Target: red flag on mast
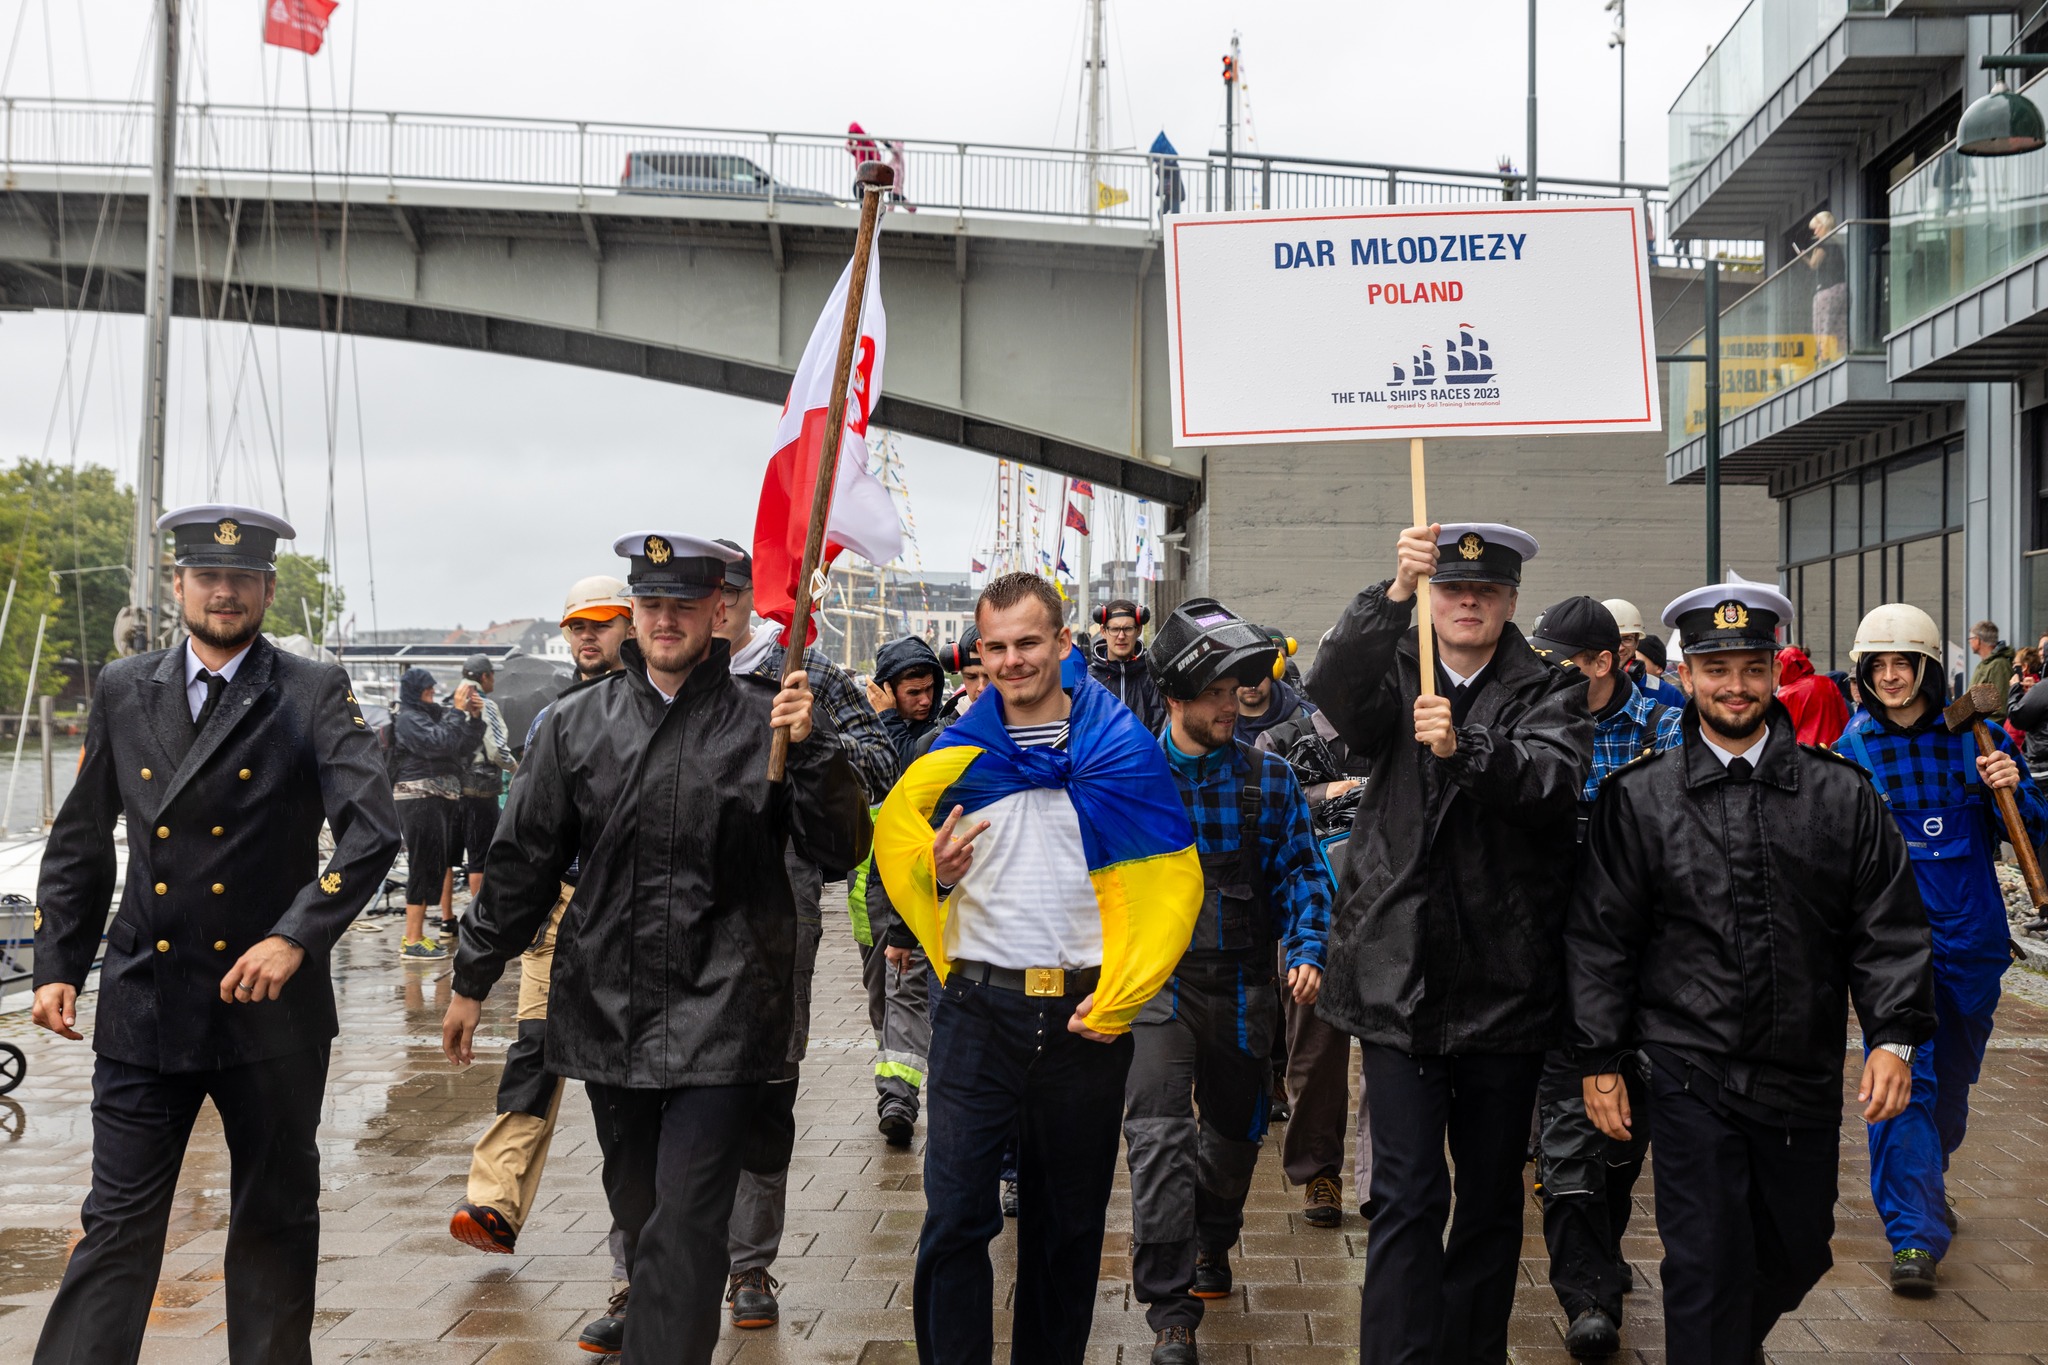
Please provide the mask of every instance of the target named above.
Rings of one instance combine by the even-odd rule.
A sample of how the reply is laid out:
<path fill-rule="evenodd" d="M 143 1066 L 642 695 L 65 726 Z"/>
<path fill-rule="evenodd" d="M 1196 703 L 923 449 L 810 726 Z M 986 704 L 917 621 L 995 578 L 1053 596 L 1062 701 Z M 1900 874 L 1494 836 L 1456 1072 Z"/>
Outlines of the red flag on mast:
<path fill-rule="evenodd" d="M 327 25 L 340 0 L 265 0 L 264 43 L 303 52 L 313 56 L 321 50 Z"/>
<path fill-rule="evenodd" d="M 1065 527 L 1075 529 L 1084 535 L 1089 534 L 1089 528 L 1085 515 L 1070 501 L 1067 505 L 1064 523 Z"/>

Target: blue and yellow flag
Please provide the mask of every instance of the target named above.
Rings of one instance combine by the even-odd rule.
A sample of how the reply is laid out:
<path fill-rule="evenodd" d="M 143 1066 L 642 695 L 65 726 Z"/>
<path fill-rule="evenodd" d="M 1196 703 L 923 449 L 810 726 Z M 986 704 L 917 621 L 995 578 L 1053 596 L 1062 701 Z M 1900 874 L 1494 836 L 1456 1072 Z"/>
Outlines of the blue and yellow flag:
<path fill-rule="evenodd" d="M 874 861 L 895 908 L 920 941 L 942 984 L 949 971 L 943 936 L 952 898 L 940 903 L 933 871 L 933 816 L 959 805 L 971 812 L 1030 788 L 1062 789 L 1076 810 L 1089 875 L 1101 917 L 1103 963 L 1088 1027 L 1109 1034 L 1125 1032 L 1144 1003 L 1162 987 L 1187 948 L 1204 895 L 1203 875 L 1184 805 L 1157 739 L 1108 691 L 1085 675 L 1075 684 L 1067 747 L 1019 747 L 1006 731 L 1000 695 L 992 687 L 907 770 L 880 809 L 874 833 Z M 1004 832 L 997 823 L 981 838 L 1000 841 Z"/>

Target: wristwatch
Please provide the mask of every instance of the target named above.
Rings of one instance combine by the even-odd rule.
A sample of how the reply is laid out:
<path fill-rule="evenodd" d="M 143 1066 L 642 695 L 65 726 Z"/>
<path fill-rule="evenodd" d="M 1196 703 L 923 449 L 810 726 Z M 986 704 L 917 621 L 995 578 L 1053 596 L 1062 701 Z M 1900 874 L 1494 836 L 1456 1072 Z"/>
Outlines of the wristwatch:
<path fill-rule="evenodd" d="M 1877 1045 L 1877 1049 L 1889 1052 L 1904 1062 L 1910 1065 L 1914 1059 L 1915 1051 L 1914 1045 L 1898 1043 L 1885 1043 Z"/>

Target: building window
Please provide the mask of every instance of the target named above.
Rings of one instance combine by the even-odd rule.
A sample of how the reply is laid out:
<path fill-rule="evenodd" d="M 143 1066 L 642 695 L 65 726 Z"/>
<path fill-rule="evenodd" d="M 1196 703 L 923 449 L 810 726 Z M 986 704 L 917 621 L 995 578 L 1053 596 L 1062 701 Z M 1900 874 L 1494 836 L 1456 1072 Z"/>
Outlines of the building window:
<path fill-rule="evenodd" d="M 1962 620 L 1963 451 L 1960 437 L 1913 452 L 1785 499 L 1783 507 L 1784 580 L 1797 612 L 1790 636 L 1808 650 L 1818 670 L 1848 670 L 1855 630 L 1865 613 L 1885 601 L 1905 601 L 1926 609 L 1941 628 L 1951 657 L 1960 657 L 1968 623 Z"/>

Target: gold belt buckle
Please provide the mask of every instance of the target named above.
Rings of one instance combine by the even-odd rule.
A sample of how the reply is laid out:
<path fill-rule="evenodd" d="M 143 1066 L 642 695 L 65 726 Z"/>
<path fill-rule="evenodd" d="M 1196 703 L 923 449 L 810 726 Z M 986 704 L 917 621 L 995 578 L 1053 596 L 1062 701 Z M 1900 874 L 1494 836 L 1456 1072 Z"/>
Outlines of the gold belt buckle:
<path fill-rule="evenodd" d="M 1059 997 L 1065 994 L 1065 969 L 1055 968 L 1031 968 L 1024 971 L 1024 994 L 1033 997 Z"/>

